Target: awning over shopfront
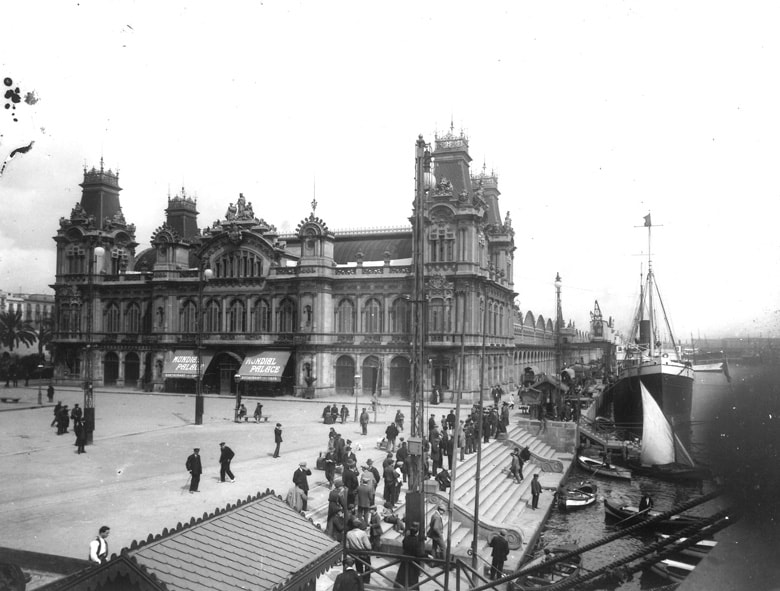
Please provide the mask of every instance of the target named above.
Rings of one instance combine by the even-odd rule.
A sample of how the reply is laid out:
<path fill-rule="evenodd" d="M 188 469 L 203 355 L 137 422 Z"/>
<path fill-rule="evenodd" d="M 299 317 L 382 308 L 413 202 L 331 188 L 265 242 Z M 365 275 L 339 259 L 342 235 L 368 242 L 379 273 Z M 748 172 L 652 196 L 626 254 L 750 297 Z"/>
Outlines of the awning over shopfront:
<path fill-rule="evenodd" d="M 281 381 L 283 374 L 291 353 L 291 351 L 279 350 L 266 350 L 264 351 L 255 353 L 246 357 L 239 369 L 238 374 L 242 381 Z"/>
<path fill-rule="evenodd" d="M 168 378 L 185 378 L 196 379 L 198 362 L 196 353 L 192 350 L 179 350 L 174 352 L 165 359 L 163 370 L 163 377 Z M 202 377 L 211 361 L 213 357 L 212 353 L 201 352 L 200 376 Z"/>

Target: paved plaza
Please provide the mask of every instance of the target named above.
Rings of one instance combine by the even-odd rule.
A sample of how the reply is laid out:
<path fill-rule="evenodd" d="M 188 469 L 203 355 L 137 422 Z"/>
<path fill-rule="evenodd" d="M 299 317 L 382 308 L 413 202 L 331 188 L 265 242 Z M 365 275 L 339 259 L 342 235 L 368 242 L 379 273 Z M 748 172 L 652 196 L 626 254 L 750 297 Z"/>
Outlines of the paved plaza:
<path fill-rule="evenodd" d="M 72 431 L 59 437 L 51 425 L 53 404 L 48 404 L 44 392 L 44 407 L 37 407 L 37 385 L 26 388 L 4 388 L 1 396 L 20 398 L 20 402 L 0 404 L 0 469 L 4 483 L 0 491 L 0 546 L 86 559 L 88 545 L 102 524 L 111 526 L 110 553 L 161 531 L 270 488 L 283 497 L 291 485 L 292 471 L 304 460 L 312 470 L 311 486 L 325 481 L 323 472 L 315 470 L 316 457 L 325 449 L 330 426 L 322 423 L 321 414 L 326 403 L 346 404 L 350 411 L 349 421 L 338 430 L 362 449 L 356 452 L 359 462 L 385 455 L 375 446 L 395 412 L 394 402 L 409 417 L 409 403 L 384 399 L 389 408 L 368 426 L 368 436 L 361 435 L 359 424 L 353 421 L 355 400 L 345 396 L 314 400 L 285 397 L 261 400 L 264 414 L 271 415 L 268 423 L 233 422 L 235 398 L 206 396 L 203 425 L 194 425 L 195 396 L 97 390 L 94 442 L 83 455 L 77 455 Z M 200 447 L 204 470 L 198 494 L 189 494 L 185 460 L 194 447 Z M 224 441 L 237 453 L 231 465 L 237 482 L 219 484 L 219 442 Z M 57 388 L 54 399 L 72 408 L 76 402 L 83 406 L 83 396 L 79 389 Z M 284 425 L 280 459 L 273 459 L 275 422 Z M 243 399 L 251 416 L 257 399 Z"/>

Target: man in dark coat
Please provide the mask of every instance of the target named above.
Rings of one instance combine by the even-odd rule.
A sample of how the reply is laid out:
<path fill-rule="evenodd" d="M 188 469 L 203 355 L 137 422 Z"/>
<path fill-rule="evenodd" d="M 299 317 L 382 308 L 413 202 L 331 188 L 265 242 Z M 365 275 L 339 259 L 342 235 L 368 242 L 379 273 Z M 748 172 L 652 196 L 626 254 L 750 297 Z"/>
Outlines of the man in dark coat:
<path fill-rule="evenodd" d="M 199 483 L 202 472 L 202 466 L 199 454 L 199 448 L 194 448 L 193 453 L 188 457 L 185 465 L 191 476 L 189 492 L 191 493 L 198 492 Z"/>
<path fill-rule="evenodd" d="M 364 582 L 360 575 L 358 575 L 354 567 L 355 563 L 355 559 L 349 555 L 344 558 L 344 571 L 336 577 L 333 587 L 333 591 L 364 591 Z"/>
<path fill-rule="evenodd" d="M 342 424 L 345 423 L 349 415 L 349 411 L 346 405 L 342 405 L 340 412 L 341 422 Z"/>
<path fill-rule="evenodd" d="M 442 505 L 438 505 L 431 518 L 427 535 L 431 539 L 434 558 L 444 558 L 444 550 L 445 546 L 444 539 L 444 534 L 443 521 L 442 517 L 445 512 L 445 507 Z"/>
<path fill-rule="evenodd" d="M 539 496 L 542 491 L 542 487 L 538 480 L 538 473 L 533 474 L 533 479 L 531 483 L 532 503 L 532 509 L 537 509 L 538 505 Z"/>
<path fill-rule="evenodd" d="M 230 447 L 225 444 L 225 442 L 220 442 L 220 456 L 219 460 L 220 466 L 220 482 L 224 483 L 226 475 L 227 475 L 231 483 L 235 481 L 235 477 L 230 468 L 230 464 L 235 454 Z"/>
<path fill-rule="evenodd" d="M 367 426 L 370 420 L 370 418 L 366 408 L 363 408 L 362 412 L 360 416 L 359 421 L 361 426 L 362 434 L 367 436 Z"/>
<path fill-rule="evenodd" d="M 308 477 L 312 474 L 310 469 L 307 468 L 307 464 L 305 461 L 300 463 L 298 468 L 294 472 L 292 479 L 293 483 L 305 493 L 303 500 L 302 508 L 303 512 L 307 510 L 307 499 L 309 491 Z"/>
<path fill-rule="evenodd" d="M 277 423 L 274 431 L 275 443 L 276 444 L 275 449 L 273 456 L 275 458 L 279 458 L 280 445 L 282 442 L 282 427 L 281 423 Z"/>
<path fill-rule="evenodd" d="M 53 410 L 54 416 L 53 420 L 50 426 L 52 427 L 56 424 L 58 424 L 59 416 L 62 406 L 62 405 L 61 401 L 58 401 Z"/>
<path fill-rule="evenodd" d="M 396 462 L 401 462 L 402 464 L 401 470 L 402 474 L 403 482 L 406 482 L 409 470 L 408 462 L 410 456 L 406 441 L 402 437 L 400 441 L 400 446 L 396 454 Z"/>
<path fill-rule="evenodd" d="M 78 421 L 82 421 L 83 412 L 78 403 L 75 403 L 74 407 L 70 413 L 70 417 L 74 422 Z"/>
<path fill-rule="evenodd" d="M 399 567 L 395 580 L 397 585 L 407 588 L 416 586 L 419 582 L 419 577 L 420 569 L 419 560 L 427 557 L 424 544 L 418 537 L 419 531 L 419 523 L 414 521 L 411 525 L 407 534 L 403 539 L 402 546 L 404 557 Z"/>
<path fill-rule="evenodd" d="M 488 545 L 492 547 L 491 581 L 503 577 L 503 567 L 506 559 L 509 553 L 509 546 L 506 537 L 506 531 L 502 529 L 489 540 Z"/>
<path fill-rule="evenodd" d="M 76 438 L 77 454 L 86 453 L 84 447 L 86 443 L 86 428 L 83 421 L 79 420 L 74 422 L 74 431 Z"/>
<path fill-rule="evenodd" d="M 398 429 L 394 421 L 387 426 L 386 431 L 387 444 L 390 449 L 389 451 L 395 451 L 396 441 L 398 434 Z"/>

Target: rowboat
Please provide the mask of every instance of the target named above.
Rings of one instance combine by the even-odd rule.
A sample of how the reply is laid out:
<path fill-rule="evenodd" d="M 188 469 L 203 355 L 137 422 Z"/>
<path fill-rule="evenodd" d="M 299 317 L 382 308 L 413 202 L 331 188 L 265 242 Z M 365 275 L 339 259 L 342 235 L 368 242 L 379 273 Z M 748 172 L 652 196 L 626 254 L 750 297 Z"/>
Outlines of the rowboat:
<path fill-rule="evenodd" d="M 547 588 L 562 582 L 577 575 L 580 571 L 582 560 L 581 554 L 570 558 L 547 567 L 528 575 L 523 576 L 509 584 L 510 591 L 527 591 Z M 553 559 L 576 550 L 577 546 L 573 544 L 564 546 L 547 548 L 545 552 L 521 566 L 519 570 L 524 570 L 541 565 Z"/>
<path fill-rule="evenodd" d="M 571 510 L 586 507 L 595 504 L 597 497 L 597 485 L 589 481 L 584 481 L 573 487 L 568 487 L 561 490 L 557 496 L 557 500 L 558 508 L 564 510 Z"/>
<path fill-rule="evenodd" d="M 602 476 L 612 478 L 627 480 L 631 480 L 631 472 L 630 470 L 606 463 L 602 460 L 578 454 L 577 459 L 578 465 L 583 469 L 589 471 L 593 475 Z"/>
<path fill-rule="evenodd" d="M 611 503 L 608 499 L 604 499 L 605 513 L 605 518 L 609 521 L 618 521 L 620 525 L 627 526 L 632 526 L 647 521 L 653 517 L 660 515 L 660 512 L 652 510 L 647 510 L 640 512 L 638 507 L 630 505 L 619 505 Z M 695 524 L 700 524 L 705 527 L 705 520 L 699 517 L 682 514 L 677 514 L 648 526 L 660 532 L 673 532 Z"/>
<path fill-rule="evenodd" d="M 681 549 L 675 552 L 676 554 L 697 560 L 700 559 L 708 553 L 718 544 L 715 540 L 707 539 L 702 539 L 694 544 Z M 663 541 L 669 539 L 669 534 L 656 534 L 658 541 Z M 686 541 L 688 538 L 683 537 L 676 540 L 673 544 L 679 544 Z"/>
<path fill-rule="evenodd" d="M 680 561 L 669 559 L 663 559 L 650 566 L 651 571 L 670 582 L 677 583 L 682 581 L 695 569 L 695 565 Z"/>

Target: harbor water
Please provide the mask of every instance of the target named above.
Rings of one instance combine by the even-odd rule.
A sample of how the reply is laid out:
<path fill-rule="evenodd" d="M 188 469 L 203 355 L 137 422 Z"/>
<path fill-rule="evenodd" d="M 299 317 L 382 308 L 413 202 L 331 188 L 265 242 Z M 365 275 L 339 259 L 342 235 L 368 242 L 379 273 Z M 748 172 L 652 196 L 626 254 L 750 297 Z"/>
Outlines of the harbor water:
<path fill-rule="evenodd" d="M 606 523 L 603 498 L 637 505 L 642 493 L 649 493 L 654 500 L 656 510 L 664 511 L 717 489 L 737 492 L 725 494 L 712 501 L 695 507 L 686 513 L 706 516 L 734 503 L 761 509 L 765 519 L 768 512 L 776 516 L 774 501 L 767 498 L 743 498 L 745 479 L 750 479 L 753 488 L 777 487 L 777 432 L 777 401 L 778 368 L 743 366 L 732 362 L 729 366 L 731 382 L 721 373 L 697 373 L 693 391 L 693 403 L 690 424 L 676 426 L 677 433 L 685 442 L 696 462 L 711 468 L 719 479 L 700 482 L 676 483 L 638 476 L 629 481 L 595 477 L 577 465 L 569 478 L 569 484 L 586 479 L 597 482 L 599 502 L 589 507 L 569 512 L 554 509 L 540 537 L 537 553 L 544 548 L 573 543 L 582 546 L 599 540 L 617 531 L 614 525 Z M 583 572 L 602 568 L 656 541 L 652 532 L 629 535 L 583 554 Z M 665 587 L 669 582 L 649 571 L 636 572 L 627 582 L 613 582 L 587 587 L 593 589 L 642 590 Z"/>

